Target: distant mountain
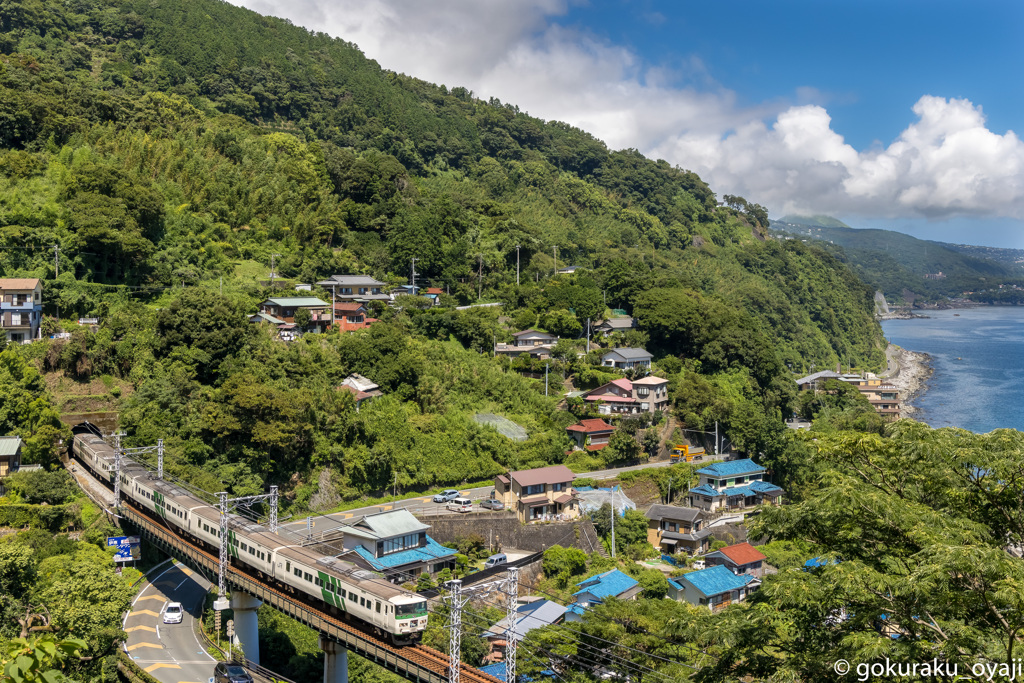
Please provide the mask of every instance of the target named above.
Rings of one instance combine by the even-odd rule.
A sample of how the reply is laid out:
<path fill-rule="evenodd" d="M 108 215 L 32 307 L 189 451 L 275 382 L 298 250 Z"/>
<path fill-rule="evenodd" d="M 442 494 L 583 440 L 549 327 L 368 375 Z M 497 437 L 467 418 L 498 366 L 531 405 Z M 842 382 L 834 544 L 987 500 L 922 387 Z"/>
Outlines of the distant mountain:
<path fill-rule="evenodd" d="M 814 239 L 826 243 L 844 260 L 848 261 L 862 279 L 885 294 L 888 300 L 897 302 L 934 301 L 966 295 L 977 301 L 1010 299 L 1009 293 L 1024 285 L 1024 251 L 1020 250 L 950 244 L 919 239 L 899 232 L 875 229 L 856 229 L 828 216 L 786 216 L 781 220 L 772 222 L 772 229 L 780 235 Z"/>

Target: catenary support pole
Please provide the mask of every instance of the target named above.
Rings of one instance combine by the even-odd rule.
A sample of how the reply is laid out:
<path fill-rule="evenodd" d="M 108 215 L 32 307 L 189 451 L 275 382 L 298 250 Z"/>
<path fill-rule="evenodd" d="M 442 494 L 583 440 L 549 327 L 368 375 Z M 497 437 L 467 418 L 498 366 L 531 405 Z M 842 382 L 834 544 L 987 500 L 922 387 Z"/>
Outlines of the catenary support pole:
<path fill-rule="evenodd" d="M 278 528 L 278 486 L 270 486 L 269 517 L 268 524 L 270 531 L 276 533 Z"/>
<path fill-rule="evenodd" d="M 223 598 L 226 594 L 226 573 L 228 561 L 229 545 L 229 539 L 227 513 L 227 492 L 219 492 L 217 495 L 219 500 L 220 516 L 220 540 L 219 557 L 218 580 L 218 597 Z"/>
<path fill-rule="evenodd" d="M 506 681 L 517 681 L 516 668 L 517 644 L 517 635 L 515 628 L 518 604 L 518 567 L 508 567 L 508 574 L 506 596 L 507 601 L 506 608 L 506 617 L 508 621 L 506 632 L 506 648 L 505 659 Z"/>
<path fill-rule="evenodd" d="M 164 467 L 164 452 L 163 439 L 159 438 L 157 444 L 158 468 L 158 479 L 163 479 Z"/>
<path fill-rule="evenodd" d="M 462 624 L 462 581 L 457 579 L 451 582 L 450 600 L 449 637 L 449 674 L 448 679 L 449 683 L 460 683 L 460 668 Z"/>

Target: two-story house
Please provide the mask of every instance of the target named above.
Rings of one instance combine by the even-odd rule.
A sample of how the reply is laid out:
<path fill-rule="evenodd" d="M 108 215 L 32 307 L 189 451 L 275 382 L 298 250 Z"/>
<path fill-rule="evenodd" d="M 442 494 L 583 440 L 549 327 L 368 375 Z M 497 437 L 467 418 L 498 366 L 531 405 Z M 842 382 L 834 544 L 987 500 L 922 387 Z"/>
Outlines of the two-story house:
<path fill-rule="evenodd" d="M 0 334 L 9 343 L 25 343 L 40 337 L 40 327 L 42 315 L 41 281 L 34 278 L 0 278 Z"/>
<path fill-rule="evenodd" d="M 635 329 L 634 319 L 629 316 L 621 316 L 619 317 L 614 317 L 601 321 L 594 325 L 593 330 L 606 336 L 616 332 L 622 332 Z"/>
<path fill-rule="evenodd" d="M 733 603 L 741 602 L 760 585 L 760 580 L 751 575 L 736 575 L 723 566 L 716 566 L 702 570 L 686 573 L 669 581 L 677 597 L 693 605 L 706 606 L 714 613 Z"/>
<path fill-rule="evenodd" d="M 416 519 L 408 510 L 398 509 L 365 515 L 340 528 L 344 550 L 351 552 L 345 557 L 358 565 L 370 570 L 383 573 L 393 582 L 400 583 L 414 578 L 423 572 L 436 573 L 446 568 L 454 568 L 456 551 L 440 545 L 426 533 L 431 527 Z"/>
<path fill-rule="evenodd" d="M 609 351 L 602 355 L 602 366 L 607 367 L 611 367 L 622 370 L 636 368 L 650 368 L 654 356 L 642 348 L 616 348 Z"/>
<path fill-rule="evenodd" d="M 368 317 L 367 310 L 363 304 L 353 301 L 347 301 L 343 302 L 337 302 L 333 305 L 334 315 L 334 324 L 341 333 L 368 328 L 376 319 Z"/>
<path fill-rule="evenodd" d="M 572 471 L 563 465 L 514 472 L 496 477 L 493 497 L 502 502 L 506 509 L 515 510 L 521 523 L 556 518 L 571 520 L 580 516 L 580 507 L 572 483 L 575 476 Z"/>
<path fill-rule="evenodd" d="M 772 504 L 780 502 L 783 491 L 780 487 L 764 481 L 766 470 L 749 459 L 714 463 L 695 472 L 700 478 L 698 486 L 690 489 L 687 494 L 688 506 L 714 511 L 722 508 L 731 509 L 740 509 L 766 503 Z"/>
<path fill-rule="evenodd" d="M 334 300 L 365 302 L 376 300 L 390 302 L 392 297 L 381 289 L 387 284 L 371 277 L 363 275 L 334 275 L 326 280 L 318 282 L 317 285 L 330 290 Z"/>
<path fill-rule="evenodd" d="M 551 350 L 559 338 L 555 335 L 530 329 L 512 334 L 514 341 L 510 344 L 499 343 L 495 345 L 495 355 L 516 356 L 522 354 L 528 354 L 536 358 L 543 359 L 550 357 Z"/>
<path fill-rule="evenodd" d="M 764 564 L 766 557 L 749 543 L 746 542 L 718 549 L 708 554 L 704 558 L 707 566 L 723 566 L 736 574 L 748 574 L 761 579 L 764 574 Z"/>
<path fill-rule="evenodd" d="M 615 427 L 607 423 L 602 419 L 584 419 L 578 424 L 569 426 L 565 429 L 575 441 L 574 450 L 581 450 L 596 451 L 601 450 L 607 446 Z"/>
<path fill-rule="evenodd" d="M 583 580 L 576 584 L 577 591 L 573 595 L 573 603 L 569 605 L 565 614 L 565 621 L 581 621 L 583 611 L 612 597 L 622 600 L 633 600 L 643 589 L 636 580 L 616 568 Z"/>
<path fill-rule="evenodd" d="M 260 304 L 260 313 L 287 324 L 296 324 L 295 316 L 299 310 L 307 310 L 310 314 L 311 321 L 308 329 L 319 332 L 324 332 L 330 324 L 331 316 L 329 304 L 315 297 L 284 297 L 282 298 L 270 298 Z"/>
<path fill-rule="evenodd" d="M 0 479 L 19 470 L 21 461 L 21 453 L 22 441 L 20 437 L 16 436 L 4 436 L 0 438 Z"/>
<path fill-rule="evenodd" d="M 665 411 L 669 408 L 668 380 L 651 376 L 639 380 L 617 379 L 588 392 L 583 395 L 585 402 L 598 404 L 598 413 L 604 415 L 652 413 L 658 410 Z"/>
<path fill-rule="evenodd" d="M 695 508 L 657 504 L 653 504 L 645 514 L 648 520 L 648 541 L 656 548 L 667 554 L 675 554 L 681 552 L 687 552 L 691 554 L 702 554 L 710 548 L 712 530 L 707 524 L 709 516 L 705 511 Z"/>

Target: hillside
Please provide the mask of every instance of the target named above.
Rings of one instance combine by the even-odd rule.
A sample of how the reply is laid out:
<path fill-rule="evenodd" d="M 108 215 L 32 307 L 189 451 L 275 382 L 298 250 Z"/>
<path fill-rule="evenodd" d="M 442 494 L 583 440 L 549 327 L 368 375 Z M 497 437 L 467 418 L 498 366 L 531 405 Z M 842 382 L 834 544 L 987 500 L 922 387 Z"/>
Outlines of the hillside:
<path fill-rule="evenodd" d="M 813 246 L 768 238 L 764 208 L 736 196 L 720 207 L 713 191 L 695 174 L 630 150 L 613 151 L 583 130 L 526 116 L 514 106 L 388 72 L 348 43 L 215 0 L 97 0 L 69 4 L 48 0 L 12 0 L 0 22 L 0 275 L 43 278 L 47 334 L 64 330 L 72 337 L 18 348 L 17 352 L 51 375 L 85 383 L 106 375 L 119 387 L 121 418 L 131 445 L 165 439 L 170 469 L 211 490 L 252 492 L 271 482 L 283 484 L 296 511 L 321 501 L 448 485 L 508 469 L 565 460 L 566 426 L 576 420 L 534 378 L 544 367 L 490 357 L 491 344 L 529 326 L 567 337 L 552 370 L 590 388 L 612 376 L 575 355 L 586 323 L 621 307 L 635 315 L 639 329 L 605 343 L 649 346 L 673 388 L 673 409 L 686 427 L 703 431 L 718 422 L 738 449 L 772 454 L 784 446 L 781 416 L 792 409 L 791 372 L 843 363 L 873 370 L 882 366 L 884 341 L 873 316 L 872 292 L 840 260 Z M 281 281 L 314 283 L 336 273 L 366 273 L 393 284 L 406 282 L 414 259 L 419 283 L 444 288 L 441 306 L 428 310 L 415 297 L 399 309 L 374 309 L 381 321 L 366 333 L 314 335 L 284 345 L 246 321 L 265 297 L 272 260 Z M 336 387 L 353 371 L 374 379 L 388 396 L 360 412 Z M 525 427 L 531 438 L 515 445 L 471 420 L 476 412 L 495 412 Z M 478 300 L 504 302 L 500 309 L 453 310 Z M 85 314 L 102 319 L 96 333 L 71 322 Z M 327 493 L 315 483 L 324 468 L 335 478 Z M 580 265 L 578 274 L 551 276 L 556 267 Z M 577 458 L 579 468 L 603 463 Z"/>
<path fill-rule="evenodd" d="M 1014 285 L 1024 285 L 1024 268 L 1015 260 L 1020 258 L 1019 250 L 1004 250 L 993 248 L 956 245 L 918 239 L 902 233 L 884 230 L 852 228 L 828 217 L 788 217 L 772 223 L 772 228 L 780 233 L 811 238 L 841 249 L 835 250 L 838 256 L 849 263 L 864 281 L 885 293 L 889 301 L 933 301 L 969 295 L 973 300 L 986 301 L 1010 296 Z M 999 284 L 1006 285 L 1002 293 L 998 289 Z"/>

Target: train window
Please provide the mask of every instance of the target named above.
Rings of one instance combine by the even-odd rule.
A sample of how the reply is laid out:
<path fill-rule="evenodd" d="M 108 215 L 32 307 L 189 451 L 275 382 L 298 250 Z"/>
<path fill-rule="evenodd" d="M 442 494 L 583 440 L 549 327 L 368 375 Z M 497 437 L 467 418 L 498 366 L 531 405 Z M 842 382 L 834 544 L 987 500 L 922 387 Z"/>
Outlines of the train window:
<path fill-rule="evenodd" d="M 286 572 L 291 571 L 291 568 L 290 561 L 286 561 L 286 566 L 285 564 Z"/>
<path fill-rule="evenodd" d="M 378 613 L 382 612 L 381 611 L 381 605 L 380 601 L 376 601 L 375 606 L 375 611 Z"/>
<path fill-rule="evenodd" d="M 361 595 L 360 600 L 360 605 L 365 608 L 366 606 L 367 608 L 367 603 L 365 599 Z"/>
<path fill-rule="evenodd" d="M 311 582 L 313 577 L 312 576 L 312 575 L 308 573 L 304 573 L 304 578 L 307 582 Z"/>
<path fill-rule="evenodd" d="M 295 568 L 297 569 L 294 569 L 294 574 L 299 577 L 301 577 L 302 573 L 300 569 L 299 568 Z"/>
<path fill-rule="evenodd" d="M 241 542 L 241 547 L 242 551 L 248 550 L 247 549 L 247 544 L 243 542 L 242 544 Z"/>
<path fill-rule="evenodd" d="M 353 592 L 349 592 L 348 595 L 348 599 L 352 601 L 356 601 L 357 597 L 355 593 Z"/>
<path fill-rule="evenodd" d="M 321 587 L 322 586 L 322 582 L 320 578 L 319 577 L 315 577 L 314 579 L 314 583 L 317 587 Z"/>

